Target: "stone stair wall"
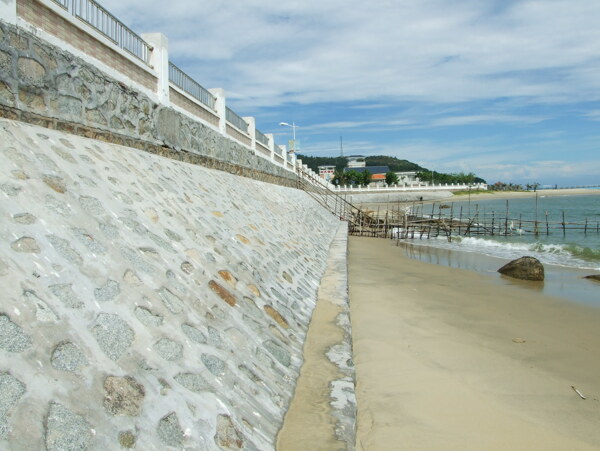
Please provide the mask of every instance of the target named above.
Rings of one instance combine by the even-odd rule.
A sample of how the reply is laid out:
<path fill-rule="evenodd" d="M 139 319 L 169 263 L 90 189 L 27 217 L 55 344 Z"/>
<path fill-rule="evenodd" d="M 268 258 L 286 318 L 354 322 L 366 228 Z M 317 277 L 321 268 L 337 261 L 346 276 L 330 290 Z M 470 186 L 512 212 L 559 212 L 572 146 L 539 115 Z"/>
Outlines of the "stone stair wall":
<path fill-rule="evenodd" d="M 340 222 L 304 192 L 166 158 L 150 153 L 2 118 L 0 128 L 0 449 L 84 450 L 88 449 L 201 450 L 224 449 L 273 450 L 274 440 L 288 406 L 302 361 L 302 348 L 330 246 Z M 68 60 L 52 69 L 43 64 L 42 53 L 31 54 L 37 41 L 27 34 L 26 50 L 9 50 L 12 71 L 24 66 L 32 67 L 30 98 L 22 86 L 4 83 L 4 99 L 24 107 L 24 101 L 42 102 L 45 108 L 63 108 L 57 81 Z M 71 78 L 84 93 L 88 71 L 102 85 L 106 80 L 73 60 L 78 69 Z M 162 115 L 138 98 L 135 127 L 139 134 L 143 116 L 158 118 Z M 113 86 L 102 94 L 122 106 L 125 92 Z M 52 61 L 63 55 L 42 45 Z M 219 147 L 213 138 L 202 138 L 208 149 Z M 10 32 L 2 25 L 4 55 Z M 75 102 L 84 117 L 84 102 Z M 46 83 L 56 90 L 45 94 Z M 158 139 L 150 127 L 147 137 Z"/>

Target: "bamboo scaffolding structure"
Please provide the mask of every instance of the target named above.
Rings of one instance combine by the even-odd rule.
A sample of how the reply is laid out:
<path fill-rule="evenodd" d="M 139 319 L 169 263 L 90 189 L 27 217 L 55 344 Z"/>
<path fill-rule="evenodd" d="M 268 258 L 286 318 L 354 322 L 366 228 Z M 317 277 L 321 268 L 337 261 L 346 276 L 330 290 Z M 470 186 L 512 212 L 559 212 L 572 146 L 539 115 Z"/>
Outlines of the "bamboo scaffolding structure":
<path fill-rule="evenodd" d="M 421 202 L 401 205 L 400 200 L 396 204 L 388 202 L 377 207 L 377 211 L 366 210 L 363 205 L 358 207 L 347 201 L 345 193 L 343 197 L 324 186 L 320 186 L 311 181 L 303 174 L 298 174 L 296 186 L 305 191 L 321 205 L 341 220 L 348 221 L 350 234 L 355 235 L 408 240 L 417 238 L 422 239 L 430 239 L 443 236 L 450 242 L 453 236 L 511 236 L 532 234 L 536 236 L 543 235 L 581 233 L 585 235 L 593 233 L 600 234 L 600 221 L 596 221 L 596 228 L 588 217 L 577 221 L 568 221 L 564 210 L 559 213 L 559 220 L 552 220 L 551 212 L 545 210 L 543 221 L 538 216 L 537 195 L 534 219 L 524 219 L 521 213 L 517 218 L 511 216 L 508 200 L 503 215 L 496 211 L 481 211 L 476 203 L 472 217 L 470 203 L 467 214 L 461 204 L 457 218 L 453 202 L 450 206 L 432 202 L 431 212 L 425 213 L 425 203 Z M 445 213 L 442 209 L 450 211 Z"/>

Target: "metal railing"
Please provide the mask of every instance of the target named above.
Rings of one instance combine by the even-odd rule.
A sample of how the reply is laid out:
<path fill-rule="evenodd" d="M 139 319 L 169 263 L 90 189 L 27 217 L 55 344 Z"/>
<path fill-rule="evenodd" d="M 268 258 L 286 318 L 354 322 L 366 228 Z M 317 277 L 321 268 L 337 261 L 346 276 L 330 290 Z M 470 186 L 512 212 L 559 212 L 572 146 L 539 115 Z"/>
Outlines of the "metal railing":
<path fill-rule="evenodd" d="M 184 72 L 172 63 L 169 61 L 169 81 L 214 111 L 216 99 L 212 94 Z"/>
<path fill-rule="evenodd" d="M 269 147 L 269 141 L 268 137 L 261 132 L 257 129 L 255 131 L 255 135 L 256 141 L 260 142 L 262 144 L 266 147 Z"/>
<path fill-rule="evenodd" d="M 249 125 L 243 118 L 238 115 L 232 110 L 226 106 L 226 120 L 237 128 L 245 133 L 248 133 L 248 129 Z"/>
<path fill-rule="evenodd" d="M 97 3 L 92 0 L 52 0 L 71 14 L 85 22 L 107 37 L 119 47 L 149 65 L 150 54 L 153 47 L 131 30 L 115 17 Z"/>

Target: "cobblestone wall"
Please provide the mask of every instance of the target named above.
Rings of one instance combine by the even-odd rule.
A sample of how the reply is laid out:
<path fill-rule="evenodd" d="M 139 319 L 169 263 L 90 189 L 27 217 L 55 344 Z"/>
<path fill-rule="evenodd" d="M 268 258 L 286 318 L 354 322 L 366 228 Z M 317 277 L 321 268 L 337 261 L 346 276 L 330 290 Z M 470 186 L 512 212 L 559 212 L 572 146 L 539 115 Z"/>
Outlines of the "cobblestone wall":
<path fill-rule="evenodd" d="M 226 449 L 273 450 L 275 436 L 288 406 L 302 360 L 302 347 L 331 242 L 339 222 L 302 191 L 269 184 L 167 159 L 151 153 L 67 134 L 2 118 L 0 128 L 0 292 L 0 449 L 84 450 L 89 449 Z"/>
<path fill-rule="evenodd" d="M 262 173 L 291 181 L 295 175 L 256 155 L 250 150 L 231 139 L 226 138 L 214 129 L 172 109 L 159 105 L 138 91 L 111 78 L 93 66 L 65 51 L 49 44 L 29 32 L 0 21 L 0 106 L 106 131 L 127 137 L 176 150 L 181 150 L 204 157 L 238 166 L 250 174 Z"/>

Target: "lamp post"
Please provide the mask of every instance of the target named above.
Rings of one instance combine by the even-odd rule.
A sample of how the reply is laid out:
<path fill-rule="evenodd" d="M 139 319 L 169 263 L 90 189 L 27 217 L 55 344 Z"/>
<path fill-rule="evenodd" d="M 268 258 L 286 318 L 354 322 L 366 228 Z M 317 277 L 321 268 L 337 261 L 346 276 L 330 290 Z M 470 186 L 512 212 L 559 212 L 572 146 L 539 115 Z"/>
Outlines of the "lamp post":
<path fill-rule="evenodd" d="M 296 126 L 295 122 L 292 122 L 292 124 L 290 124 L 286 122 L 280 122 L 279 125 L 282 126 L 287 126 L 292 128 L 293 136 L 293 150 L 289 150 L 289 153 L 294 153 L 296 150 Z"/>

